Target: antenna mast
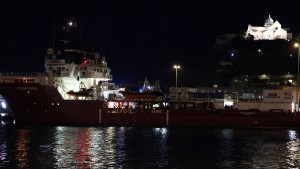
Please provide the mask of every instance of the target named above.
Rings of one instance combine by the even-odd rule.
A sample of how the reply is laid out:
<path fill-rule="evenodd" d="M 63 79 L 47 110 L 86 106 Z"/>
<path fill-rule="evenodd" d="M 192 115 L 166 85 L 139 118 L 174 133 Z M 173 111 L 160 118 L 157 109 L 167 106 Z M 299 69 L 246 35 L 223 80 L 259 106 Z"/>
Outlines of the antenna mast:
<path fill-rule="evenodd" d="M 55 41 L 56 31 L 55 27 L 56 29 L 56 14 L 55 14 L 53 26 L 53 42 L 52 46 L 53 50 L 53 54 L 54 56 L 55 46 Z"/>

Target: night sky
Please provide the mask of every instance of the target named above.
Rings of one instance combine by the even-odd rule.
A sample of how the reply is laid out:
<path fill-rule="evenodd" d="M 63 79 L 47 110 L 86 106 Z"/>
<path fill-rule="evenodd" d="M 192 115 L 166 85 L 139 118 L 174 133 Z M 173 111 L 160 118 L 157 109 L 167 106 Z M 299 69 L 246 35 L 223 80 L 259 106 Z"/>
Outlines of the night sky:
<path fill-rule="evenodd" d="M 1 56 L 0 71 L 21 71 L 26 72 L 37 71 L 42 72 L 44 67 L 43 61 L 47 48 L 52 47 L 53 37 L 53 25 L 55 18 L 60 21 L 72 18 L 78 19 L 78 24 L 83 30 L 82 40 L 94 44 L 101 54 L 105 56 L 116 84 L 126 84 L 141 81 L 146 77 L 152 85 L 159 79 L 162 89 L 175 84 L 175 71 L 172 65 L 179 64 L 183 68 L 178 71 L 178 78 L 179 84 L 189 86 L 204 85 L 208 75 L 206 62 L 207 52 L 213 45 L 219 35 L 230 33 L 236 34 L 246 31 L 248 24 L 255 26 L 262 26 L 270 13 L 274 21 L 278 20 L 284 28 L 289 27 L 293 33 L 294 38 L 300 31 L 300 1 L 292 0 L 277 4 L 277 1 L 266 1 L 262 2 L 257 0 L 250 1 L 232 0 L 223 1 L 219 0 L 200 1 L 176 0 L 167 1 L 163 0 L 158 1 L 154 0 L 118 1 L 109 0 L 105 1 L 100 0 L 96 1 L 40 1 L 26 0 L 20 1 L 1 2 L 0 9 L 1 26 L 0 30 L 1 44 Z"/>

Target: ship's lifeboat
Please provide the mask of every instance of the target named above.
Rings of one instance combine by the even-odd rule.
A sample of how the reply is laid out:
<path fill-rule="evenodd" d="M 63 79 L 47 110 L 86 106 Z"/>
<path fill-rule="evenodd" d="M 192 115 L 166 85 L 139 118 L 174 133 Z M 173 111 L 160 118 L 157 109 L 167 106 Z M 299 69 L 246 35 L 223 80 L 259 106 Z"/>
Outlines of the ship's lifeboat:
<path fill-rule="evenodd" d="M 93 91 L 92 89 L 88 89 L 82 88 L 78 91 L 75 91 L 71 90 L 66 93 L 70 96 L 72 96 L 75 98 L 73 99 L 78 99 L 80 97 L 86 98 L 88 97 L 92 97 L 93 95 Z"/>

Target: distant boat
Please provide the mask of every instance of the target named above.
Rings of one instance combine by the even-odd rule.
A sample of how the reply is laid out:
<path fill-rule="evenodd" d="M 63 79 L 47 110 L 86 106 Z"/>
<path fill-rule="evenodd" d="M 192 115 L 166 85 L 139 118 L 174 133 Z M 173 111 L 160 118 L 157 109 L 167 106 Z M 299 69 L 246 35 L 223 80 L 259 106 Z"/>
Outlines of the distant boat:
<path fill-rule="evenodd" d="M 0 127 L 5 126 L 9 126 L 14 125 L 15 121 L 14 115 L 13 114 L 9 106 L 6 101 L 3 97 L 4 96 L 0 95 Z"/>
<path fill-rule="evenodd" d="M 130 90 L 130 87 L 125 87 L 125 90 L 121 92 L 125 99 L 131 99 L 148 100 L 155 100 L 159 99 L 165 95 L 161 92 L 160 84 L 159 86 L 159 81 L 157 80 L 154 86 L 151 86 L 146 77 L 143 84 L 141 87 L 141 91 L 134 91 Z"/>

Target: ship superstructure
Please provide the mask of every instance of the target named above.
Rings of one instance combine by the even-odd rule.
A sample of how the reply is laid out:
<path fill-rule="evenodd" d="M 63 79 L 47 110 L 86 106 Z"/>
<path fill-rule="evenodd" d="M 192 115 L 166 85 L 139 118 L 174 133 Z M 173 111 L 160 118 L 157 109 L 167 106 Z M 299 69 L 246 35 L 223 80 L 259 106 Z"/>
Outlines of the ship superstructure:
<path fill-rule="evenodd" d="M 62 38 L 54 45 L 57 51 L 54 50 L 54 47 L 48 48 L 44 59 L 45 72 L 31 73 L 1 72 L 0 80 L 4 83 L 36 83 L 42 86 L 54 86 L 59 92 L 62 98 L 68 100 L 75 100 L 79 99 L 90 100 L 103 100 L 112 99 L 118 96 L 118 89 L 115 84 L 111 82 L 113 79 L 111 74 L 111 69 L 109 68 L 105 57 L 100 55 L 100 53 L 96 51 L 94 47 L 88 44 L 85 44 L 76 39 L 76 34 L 75 34 L 77 27 L 76 21 L 73 19 L 66 23 L 62 30 L 64 30 Z"/>
<path fill-rule="evenodd" d="M 73 49 L 66 49 L 65 54 L 69 55 L 83 55 L 81 62 L 76 63 L 76 60 L 72 60 L 62 59 L 56 58 L 52 51 L 51 47 L 47 53 L 45 60 L 45 70 L 47 77 L 48 83 L 53 85 L 57 87 L 61 96 L 65 99 L 82 99 L 101 100 L 105 100 L 116 97 L 118 94 L 118 90 L 114 83 L 108 82 L 112 80 L 112 75 L 110 75 L 110 69 L 107 64 L 105 57 L 100 57 L 100 53 L 88 53 L 84 51 Z"/>

